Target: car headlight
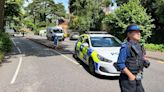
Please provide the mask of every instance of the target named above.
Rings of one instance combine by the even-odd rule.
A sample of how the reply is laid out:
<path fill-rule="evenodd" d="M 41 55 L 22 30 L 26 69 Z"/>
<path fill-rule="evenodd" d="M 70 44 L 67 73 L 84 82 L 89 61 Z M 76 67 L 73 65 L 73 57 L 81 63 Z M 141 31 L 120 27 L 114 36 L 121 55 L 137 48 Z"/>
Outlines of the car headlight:
<path fill-rule="evenodd" d="M 97 55 L 100 60 L 106 62 L 111 63 L 112 61 L 105 58 L 99 55 Z"/>

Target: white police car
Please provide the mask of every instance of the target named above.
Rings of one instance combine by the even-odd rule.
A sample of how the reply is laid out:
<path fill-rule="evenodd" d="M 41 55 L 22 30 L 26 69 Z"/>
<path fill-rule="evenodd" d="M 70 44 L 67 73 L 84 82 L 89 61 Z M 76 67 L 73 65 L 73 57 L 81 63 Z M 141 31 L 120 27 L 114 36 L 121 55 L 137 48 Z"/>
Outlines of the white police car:
<path fill-rule="evenodd" d="M 114 66 L 114 63 L 116 63 L 119 54 L 121 43 L 122 42 L 115 37 L 111 35 L 100 31 L 101 32 L 89 32 L 86 34 L 81 35 L 78 40 L 75 46 L 75 50 L 74 57 L 79 59 L 89 66 L 90 73 L 94 75 L 96 73 L 101 75 L 110 76 L 118 76 L 120 75 L 120 71 L 119 73 Z"/>

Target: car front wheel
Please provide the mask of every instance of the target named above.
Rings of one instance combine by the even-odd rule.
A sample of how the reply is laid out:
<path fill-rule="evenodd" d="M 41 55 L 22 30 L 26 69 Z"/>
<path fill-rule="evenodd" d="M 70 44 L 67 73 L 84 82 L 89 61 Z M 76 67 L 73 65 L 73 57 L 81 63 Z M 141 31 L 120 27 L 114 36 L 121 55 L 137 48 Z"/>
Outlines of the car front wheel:
<path fill-rule="evenodd" d="M 79 59 L 77 55 L 77 51 L 76 48 L 74 54 L 73 52 L 73 56 L 76 60 L 80 60 Z"/>
<path fill-rule="evenodd" d="M 92 75 L 95 75 L 95 70 L 94 61 L 91 59 L 89 62 L 89 70 Z"/>

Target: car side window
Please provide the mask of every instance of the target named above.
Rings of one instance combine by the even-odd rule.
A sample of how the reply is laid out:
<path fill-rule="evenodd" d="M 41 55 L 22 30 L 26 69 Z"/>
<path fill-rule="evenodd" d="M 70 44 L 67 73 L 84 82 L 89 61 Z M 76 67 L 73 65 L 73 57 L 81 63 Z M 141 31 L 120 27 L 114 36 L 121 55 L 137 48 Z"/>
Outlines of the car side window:
<path fill-rule="evenodd" d="M 83 40 L 84 36 L 81 36 L 78 40 L 78 42 L 83 42 Z"/>
<path fill-rule="evenodd" d="M 89 41 L 88 37 L 85 37 L 83 43 L 88 43 L 89 46 Z"/>

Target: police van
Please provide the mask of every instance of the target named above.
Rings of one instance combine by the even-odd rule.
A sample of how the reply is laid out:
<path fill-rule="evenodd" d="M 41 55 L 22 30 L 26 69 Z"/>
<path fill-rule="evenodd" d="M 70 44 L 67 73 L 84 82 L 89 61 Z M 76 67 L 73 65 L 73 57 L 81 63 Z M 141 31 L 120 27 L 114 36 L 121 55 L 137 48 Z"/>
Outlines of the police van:
<path fill-rule="evenodd" d="M 94 75 L 94 74 L 98 73 L 97 74 L 108 76 L 118 76 L 120 75 L 120 71 L 119 73 L 114 66 L 114 65 L 117 61 L 117 60 L 121 46 L 121 41 L 115 37 L 105 32 L 99 31 L 101 32 L 89 32 L 80 36 L 75 46 L 75 51 L 74 56 L 76 59 L 80 59 L 83 62 L 89 66 L 90 73 Z"/>
<path fill-rule="evenodd" d="M 53 41 L 54 40 L 54 36 L 55 34 L 58 38 L 58 40 L 63 41 L 64 41 L 64 32 L 62 28 L 57 26 L 55 27 L 48 27 L 47 30 L 47 34 L 46 35 L 47 39 Z"/>

